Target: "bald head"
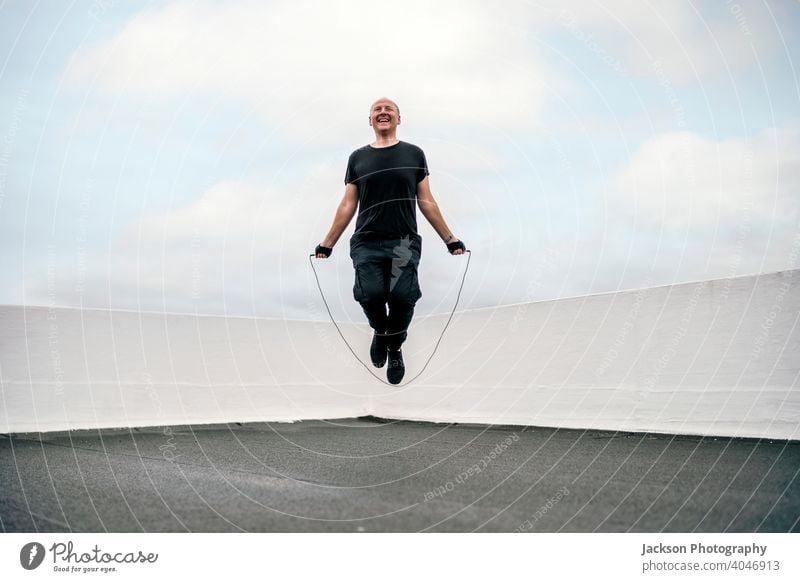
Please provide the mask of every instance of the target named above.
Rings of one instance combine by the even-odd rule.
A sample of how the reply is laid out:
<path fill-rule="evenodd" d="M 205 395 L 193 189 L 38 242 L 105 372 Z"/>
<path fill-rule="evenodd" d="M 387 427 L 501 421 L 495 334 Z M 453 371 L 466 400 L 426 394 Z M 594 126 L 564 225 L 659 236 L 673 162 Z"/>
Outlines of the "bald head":
<path fill-rule="evenodd" d="M 382 104 L 388 104 L 392 105 L 395 109 L 395 110 L 399 115 L 399 106 L 392 100 L 386 97 L 381 97 L 374 102 L 370 107 L 370 115 L 377 105 Z"/>

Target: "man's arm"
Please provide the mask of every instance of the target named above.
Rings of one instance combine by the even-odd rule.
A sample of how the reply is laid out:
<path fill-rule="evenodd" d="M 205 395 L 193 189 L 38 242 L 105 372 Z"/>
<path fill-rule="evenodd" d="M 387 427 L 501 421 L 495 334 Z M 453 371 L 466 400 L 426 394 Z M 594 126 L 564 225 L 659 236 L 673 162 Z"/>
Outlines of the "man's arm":
<path fill-rule="evenodd" d="M 323 247 L 333 248 L 352 219 L 356 211 L 358 204 L 357 186 L 353 183 L 346 184 L 344 195 L 337 209 L 333 223 L 328 233 L 321 243 Z M 317 253 L 316 258 L 327 258 L 327 254 Z"/>
<path fill-rule="evenodd" d="M 418 185 L 418 204 L 421 212 L 444 242 L 448 245 L 459 241 L 452 233 L 447 225 L 433 196 L 430 189 L 428 177 L 426 176 Z M 451 254 L 458 255 L 463 254 L 463 250 L 457 249 Z"/>

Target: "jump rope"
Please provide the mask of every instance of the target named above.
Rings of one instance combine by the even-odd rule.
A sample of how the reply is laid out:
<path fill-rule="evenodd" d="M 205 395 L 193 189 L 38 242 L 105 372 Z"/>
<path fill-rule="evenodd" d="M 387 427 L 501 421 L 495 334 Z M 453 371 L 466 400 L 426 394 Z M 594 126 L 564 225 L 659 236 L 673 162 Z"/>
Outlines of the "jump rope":
<path fill-rule="evenodd" d="M 323 302 L 327 312 L 339 335 L 354 357 L 371 375 L 379 381 L 391 387 L 403 387 L 411 383 L 419 377 L 425 370 L 435 354 L 437 350 L 445 332 L 450 324 L 458 305 L 465 281 L 466 275 L 468 271 L 471 258 L 471 250 L 465 249 L 468 254 L 467 261 L 464 271 L 454 306 L 442 331 L 430 355 L 422 368 L 416 375 L 406 382 L 402 384 L 392 384 L 375 374 L 371 368 L 361 360 L 343 334 L 339 326 L 333 316 L 323 291 L 313 262 L 314 254 L 309 254 L 309 261 Z"/>

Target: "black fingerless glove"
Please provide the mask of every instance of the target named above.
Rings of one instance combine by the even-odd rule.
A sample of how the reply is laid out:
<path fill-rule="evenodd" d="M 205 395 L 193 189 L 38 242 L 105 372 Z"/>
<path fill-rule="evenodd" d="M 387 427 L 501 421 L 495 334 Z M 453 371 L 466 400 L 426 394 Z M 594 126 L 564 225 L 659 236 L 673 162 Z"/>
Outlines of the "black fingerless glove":
<path fill-rule="evenodd" d="M 318 244 L 315 250 L 315 256 L 319 254 L 324 254 L 326 258 L 331 256 L 333 248 L 327 247 Z"/>
<path fill-rule="evenodd" d="M 454 251 L 459 250 L 466 251 L 466 247 L 462 241 L 458 240 L 459 241 L 452 242 L 447 244 L 447 249 L 450 254 L 454 254 Z"/>

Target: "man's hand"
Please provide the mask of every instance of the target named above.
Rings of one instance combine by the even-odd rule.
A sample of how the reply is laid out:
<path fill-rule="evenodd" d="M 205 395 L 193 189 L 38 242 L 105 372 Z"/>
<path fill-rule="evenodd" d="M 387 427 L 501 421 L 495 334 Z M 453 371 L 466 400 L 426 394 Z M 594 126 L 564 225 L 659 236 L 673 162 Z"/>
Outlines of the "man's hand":
<path fill-rule="evenodd" d="M 325 247 L 320 244 L 316 246 L 315 252 L 316 258 L 326 258 L 330 257 L 333 249 L 330 247 Z"/>
<path fill-rule="evenodd" d="M 458 239 L 452 242 L 446 244 L 449 254 L 458 255 L 462 254 L 467 250 L 463 242 Z"/>

